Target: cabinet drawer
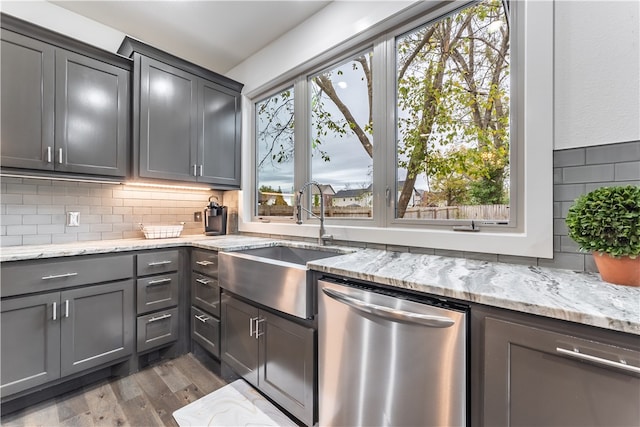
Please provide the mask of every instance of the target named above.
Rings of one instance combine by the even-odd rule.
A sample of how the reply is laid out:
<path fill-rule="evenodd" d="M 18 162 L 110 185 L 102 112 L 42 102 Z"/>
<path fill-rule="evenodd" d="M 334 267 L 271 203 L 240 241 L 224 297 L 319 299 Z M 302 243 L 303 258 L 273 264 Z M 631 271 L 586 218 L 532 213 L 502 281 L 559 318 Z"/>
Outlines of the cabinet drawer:
<path fill-rule="evenodd" d="M 220 354 L 220 343 L 219 339 L 220 327 L 220 321 L 211 315 L 195 307 L 191 307 L 191 315 L 192 339 L 198 343 L 216 357 L 219 358 Z"/>
<path fill-rule="evenodd" d="M 2 297 L 18 295 L 65 288 L 74 286 L 133 278 L 133 254 L 125 255 L 89 257 L 56 258 L 48 260 L 28 261 L 20 261 L 3 263 L 0 269 L 2 288 Z"/>
<path fill-rule="evenodd" d="M 179 324 L 178 313 L 178 307 L 169 310 L 165 310 L 137 317 L 137 351 L 142 352 L 174 341 L 178 339 L 178 328 Z"/>
<path fill-rule="evenodd" d="M 171 272 L 179 270 L 179 250 L 177 250 L 151 252 L 137 255 L 137 275 L 141 276 Z"/>
<path fill-rule="evenodd" d="M 218 254 L 214 251 L 210 251 L 194 250 L 192 253 L 192 269 L 203 274 L 218 278 Z"/>
<path fill-rule="evenodd" d="M 178 273 L 170 273 L 170 274 L 154 276 L 137 280 L 137 313 L 142 314 L 178 305 L 179 291 L 179 278 Z"/>
<path fill-rule="evenodd" d="M 220 289 L 218 284 L 218 280 L 198 273 L 193 273 L 191 293 L 192 297 L 192 304 L 212 314 L 217 317 L 220 317 Z"/>

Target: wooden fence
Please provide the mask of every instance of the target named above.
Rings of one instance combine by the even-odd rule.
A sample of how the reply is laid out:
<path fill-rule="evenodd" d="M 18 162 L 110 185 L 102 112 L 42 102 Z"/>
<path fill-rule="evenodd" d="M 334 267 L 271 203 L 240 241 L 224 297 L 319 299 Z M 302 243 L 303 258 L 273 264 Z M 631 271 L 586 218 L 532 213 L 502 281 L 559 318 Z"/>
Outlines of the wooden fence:
<path fill-rule="evenodd" d="M 404 218 L 415 219 L 478 219 L 502 221 L 509 219 L 509 205 L 463 205 L 461 206 L 437 207 L 415 207 L 407 208 Z"/>
<path fill-rule="evenodd" d="M 509 219 L 509 205 L 464 205 L 462 206 L 436 207 L 415 207 L 407 208 L 404 218 L 409 219 L 464 219 L 493 220 L 500 221 Z M 372 212 L 370 207 L 358 207 L 354 206 L 342 207 L 330 206 L 326 208 L 326 217 L 335 217 L 339 218 L 352 217 L 371 217 Z M 283 205 L 259 205 L 259 216 L 294 216 L 294 207 Z M 313 211 L 316 215 L 319 215 L 319 208 L 314 206 Z"/>

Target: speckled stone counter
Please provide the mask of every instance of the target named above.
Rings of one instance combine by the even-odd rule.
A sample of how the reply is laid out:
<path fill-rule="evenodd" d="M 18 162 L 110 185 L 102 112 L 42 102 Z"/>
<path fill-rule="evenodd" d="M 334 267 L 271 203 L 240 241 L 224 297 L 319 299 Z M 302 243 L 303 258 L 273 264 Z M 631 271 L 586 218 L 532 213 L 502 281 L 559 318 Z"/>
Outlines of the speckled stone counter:
<path fill-rule="evenodd" d="M 601 281 L 597 274 L 575 272 L 566 270 L 508 264 L 429 255 L 383 251 L 371 249 L 334 248 L 348 253 L 308 263 L 313 270 L 405 289 L 527 313 L 640 335 L 640 288 L 612 285 Z M 54 245 L 11 247 L 1 248 L 0 262 L 25 260 L 187 246 L 220 251 L 231 251 L 284 244 L 301 247 L 315 247 L 309 243 L 235 235 L 213 237 L 200 235 L 169 239 L 132 239 L 88 242 Z"/>
<path fill-rule="evenodd" d="M 614 285 L 601 281 L 597 274 L 555 269 L 437 256 L 364 249 L 354 253 L 315 261 L 309 264 L 314 270 L 406 289 L 497 307 L 640 335 L 640 288 Z"/>

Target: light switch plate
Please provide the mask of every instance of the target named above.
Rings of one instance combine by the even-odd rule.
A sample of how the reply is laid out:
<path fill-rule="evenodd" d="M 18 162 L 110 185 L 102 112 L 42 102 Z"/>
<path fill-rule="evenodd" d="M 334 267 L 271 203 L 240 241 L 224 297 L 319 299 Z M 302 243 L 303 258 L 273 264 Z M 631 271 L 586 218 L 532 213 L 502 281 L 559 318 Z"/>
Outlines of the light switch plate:
<path fill-rule="evenodd" d="M 194 222 L 201 222 L 202 220 L 202 212 L 198 211 L 197 211 L 195 212 L 194 213 Z"/>
<path fill-rule="evenodd" d="M 67 217 L 68 221 L 67 222 L 67 226 L 72 227 L 78 227 L 80 224 L 79 218 L 80 214 L 80 212 L 67 212 Z"/>

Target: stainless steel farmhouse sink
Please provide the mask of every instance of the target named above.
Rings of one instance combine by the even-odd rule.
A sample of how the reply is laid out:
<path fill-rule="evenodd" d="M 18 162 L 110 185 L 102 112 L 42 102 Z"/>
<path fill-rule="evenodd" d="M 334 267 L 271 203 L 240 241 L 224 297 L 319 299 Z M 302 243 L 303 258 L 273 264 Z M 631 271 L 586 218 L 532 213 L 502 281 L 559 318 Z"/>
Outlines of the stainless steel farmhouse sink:
<path fill-rule="evenodd" d="M 309 270 L 306 266 L 306 262 L 344 254 L 336 250 L 288 247 L 289 246 L 273 246 L 268 247 L 229 252 L 220 252 L 218 257 L 219 265 L 219 283 L 222 288 L 243 297 L 288 314 L 303 318 L 311 318 L 313 314 L 313 302 L 314 294 Z"/>

